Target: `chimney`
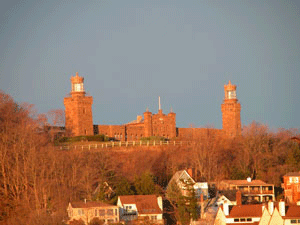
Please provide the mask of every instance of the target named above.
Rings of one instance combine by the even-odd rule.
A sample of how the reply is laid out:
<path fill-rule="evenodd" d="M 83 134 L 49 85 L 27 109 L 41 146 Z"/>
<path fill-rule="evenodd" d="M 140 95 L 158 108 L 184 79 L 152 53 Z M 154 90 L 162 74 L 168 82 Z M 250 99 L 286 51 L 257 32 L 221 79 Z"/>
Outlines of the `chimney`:
<path fill-rule="evenodd" d="M 251 183 L 249 182 L 251 182 L 251 177 L 247 177 L 247 182 Z"/>
<path fill-rule="evenodd" d="M 223 204 L 223 209 L 225 216 L 228 216 L 229 214 L 229 205 L 227 201 L 226 200 Z"/>
<path fill-rule="evenodd" d="M 193 180 L 194 179 L 193 175 L 194 176 L 193 170 L 195 169 L 189 168 L 188 167 L 187 172 Z"/>
<path fill-rule="evenodd" d="M 157 202 L 160 209 L 163 211 L 163 204 L 162 197 L 160 196 L 157 197 Z"/>
<path fill-rule="evenodd" d="M 271 199 L 268 203 L 268 210 L 271 216 L 273 214 L 274 208 L 274 203 Z"/>
<path fill-rule="evenodd" d="M 279 212 L 281 216 L 285 216 L 285 202 L 282 200 L 280 200 L 279 205 Z"/>
<path fill-rule="evenodd" d="M 143 118 L 141 115 L 137 115 L 137 123 L 141 123 L 142 122 L 142 118 Z"/>
<path fill-rule="evenodd" d="M 200 196 L 201 210 L 201 219 L 205 218 L 204 217 L 204 202 L 203 195 L 201 192 Z"/>
<path fill-rule="evenodd" d="M 84 201 L 86 205 L 86 197 L 84 200 Z"/>
<path fill-rule="evenodd" d="M 241 191 L 237 191 L 236 194 L 236 204 L 238 205 L 242 205 L 242 195 Z"/>
<path fill-rule="evenodd" d="M 300 206 L 300 200 L 297 201 L 297 206 Z"/>

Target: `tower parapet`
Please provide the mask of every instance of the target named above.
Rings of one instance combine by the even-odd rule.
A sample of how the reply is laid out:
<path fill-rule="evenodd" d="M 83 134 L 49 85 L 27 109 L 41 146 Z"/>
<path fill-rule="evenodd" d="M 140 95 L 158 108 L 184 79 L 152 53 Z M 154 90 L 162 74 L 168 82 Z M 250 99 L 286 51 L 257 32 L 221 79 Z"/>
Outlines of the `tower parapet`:
<path fill-rule="evenodd" d="M 236 91 L 236 85 L 231 84 L 230 80 L 229 83 L 224 85 L 225 98 L 221 106 L 222 114 L 222 119 L 223 129 L 226 135 L 233 137 L 237 136 L 241 134 L 241 118 L 240 114 L 241 110 L 241 105 L 238 100 L 237 98 Z"/>

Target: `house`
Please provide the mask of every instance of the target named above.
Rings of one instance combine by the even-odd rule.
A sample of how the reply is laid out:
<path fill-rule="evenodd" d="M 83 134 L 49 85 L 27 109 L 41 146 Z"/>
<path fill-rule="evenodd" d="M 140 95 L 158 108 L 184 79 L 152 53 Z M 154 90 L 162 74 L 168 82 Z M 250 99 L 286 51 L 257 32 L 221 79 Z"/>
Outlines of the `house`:
<path fill-rule="evenodd" d="M 125 221 L 130 221 L 140 219 L 148 219 L 155 222 L 157 224 L 163 224 L 163 208 L 162 197 L 154 195 L 129 195 L 125 196 L 119 196 L 118 199 L 117 205 L 120 209 L 120 220 Z"/>
<path fill-rule="evenodd" d="M 255 225 L 259 224 L 261 218 L 263 213 L 263 207 L 261 204 L 241 205 L 231 205 L 231 206 L 226 202 L 221 206 L 219 207 L 215 220 L 214 225 L 237 224 L 255 224 Z"/>
<path fill-rule="evenodd" d="M 183 170 L 179 171 L 178 171 L 174 174 L 169 183 L 168 186 L 173 183 L 175 183 L 181 191 L 181 192 L 183 196 L 187 196 L 189 191 L 187 184 L 191 184 L 193 186 L 197 198 L 200 198 L 200 195 L 203 194 L 204 199 L 205 199 L 209 198 L 208 187 L 208 186 L 207 182 L 195 182 L 195 181 L 192 177 L 192 170 L 187 170 L 189 171 Z"/>
<path fill-rule="evenodd" d="M 223 205 L 226 201 L 229 205 L 234 205 L 238 204 L 236 202 L 236 195 L 237 191 L 235 190 L 226 190 L 219 192 L 217 195 L 216 202 L 217 206 Z"/>
<path fill-rule="evenodd" d="M 268 184 L 260 180 L 251 180 L 251 178 L 247 178 L 247 180 L 224 180 L 219 183 L 218 188 L 220 190 L 237 190 L 241 191 L 243 196 L 246 197 L 248 202 L 256 201 L 259 202 L 267 202 L 270 200 L 274 201 L 275 199 L 274 184 Z"/>
<path fill-rule="evenodd" d="M 213 225 L 239 224 L 268 225 L 285 225 L 300 224 L 300 205 L 286 205 L 284 201 L 281 201 L 276 204 L 272 201 L 262 204 L 257 204 L 241 205 L 241 199 L 238 195 L 241 195 L 237 192 L 237 205 L 231 206 L 226 202 L 218 208 L 217 214 Z"/>
<path fill-rule="evenodd" d="M 300 201 L 300 172 L 290 172 L 283 176 L 283 180 L 284 182 L 282 186 L 284 188 L 284 192 L 285 200 L 289 203 L 295 203 L 299 201 Z"/>
<path fill-rule="evenodd" d="M 85 201 L 83 202 L 70 202 L 67 208 L 67 210 L 69 218 L 69 223 L 73 220 L 81 220 L 86 224 L 90 223 L 94 218 L 98 218 L 106 224 L 111 223 L 115 223 L 119 222 L 119 211 L 118 206 L 113 205 L 101 202 L 93 201 Z"/>
<path fill-rule="evenodd" d="M 285 203 L 284 201 L 280 201 L 276 207 L 274 209 L 270 219 L 269 223 L 260 224 L 263 225 L 277 225 L 281 224 L 286 225 L 300 224 L 300 205 L 285 205 Z"/>
<path fill-rule="evenodd" d="M 242 205 L 242 195 L 240 191 L 236 191 L 236 205 L 231 205 L 226 201 L 219 207 L 216 216 L 214 223 L 214 225 L 236 224 L 253 224 L 257 225 L 259 222 L 263 214 L 264 207 L 265 206 L 260 204 Z"/>
<path fill-rule="evenodd" d="M 94 189 L 93 195 L 95 199 L 100 200 L 102 199 L 98 199 L 100 194 L 104 196 L 100 196 L 107 201 L 112 199 L 113 196 L 115 196 L 115 193 L 109 184 L 105 181 L 103 183 L 99 183 L 95 190 Z"/>

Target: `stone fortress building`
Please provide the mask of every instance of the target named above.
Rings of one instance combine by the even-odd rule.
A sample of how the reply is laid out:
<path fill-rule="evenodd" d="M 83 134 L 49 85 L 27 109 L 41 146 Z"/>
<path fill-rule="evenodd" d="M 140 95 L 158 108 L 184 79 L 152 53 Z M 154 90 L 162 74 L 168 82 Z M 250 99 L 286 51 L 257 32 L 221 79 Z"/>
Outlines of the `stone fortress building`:
<path fill-rule="evenodd" d="M 143 116 L 137 116 L 137 119 L 126 124 L 118 125 L 93 125 L 92 112 L 93 96 L 87 96 L 84 87 L 84 78 L 79 76 L 77 72 L 75 77 L 71 76 L 71 91 L 70 96 L 64 98 L 65 112 L 66 119 L 65 126 L 66 130 L 73 136 L 91 135 L 102 134 L 123 141 L 135 141 L 140 139 L 140 138 L 153 136 L 164 137 L 168 139 L 178 138 L 183 139 L 192 139 L 201 137 L 209 132 L 213 135 L 226 135 L 229 137 L 234 137 L 241 134 L 241 119 L 240 114 L 241 110 L 241 106 L 236 96 L 236 85 L 231 84 L 231 82 L 224 86 L 225 96 L 224 100 L 221 106 L 222 114 L 222 119 L 223 129 L 201 128 L 176 128 L 176 113 L 172 112 L 172 111 L 167 114 L 163 114 L 160 104 L 160 98 L 159 101 L 159 109 L 157 114 L 154 114 L 147 109 L 143 114 Z"/>

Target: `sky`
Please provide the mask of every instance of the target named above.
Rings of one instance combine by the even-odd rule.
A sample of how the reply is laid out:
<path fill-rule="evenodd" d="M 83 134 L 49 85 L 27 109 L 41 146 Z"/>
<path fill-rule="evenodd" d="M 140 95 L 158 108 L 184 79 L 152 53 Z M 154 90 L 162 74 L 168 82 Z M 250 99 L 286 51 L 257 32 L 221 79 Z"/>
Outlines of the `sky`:
<path fill-rule="evenodd" d="M 160 96 L 163 113 L 170 113 L 171 107 L 176 114 L 176 127 L 209 127 L 222 128 L 221 104 L 224 98 L 224 85 L 230 81 L 237 86 L 237 97 L 242 105 L 241 116 L 243 125 L 248 125 L 253 121 L 268 125 L 271 128 L 300 128 L 300 62 L 300 44 L 299 40 L 300 24 L 300 0 L 125 0 L 69 0 L 10 0 L 1 3 L 0 12 L 0 89 L 11 96 L 19 103 L 27 102 L 34 105 L 38 113 L 45 113 L 55 109 L 64 109 L 63 100 L 71 91 L 70 77 L 77 72 L 84 77 L 84 86 L 87 94 L 93 96 L 93 124 L 123 124 L 135 119 L 149 108 L 151 112 L 158 113 L 158 96 Z"/>

